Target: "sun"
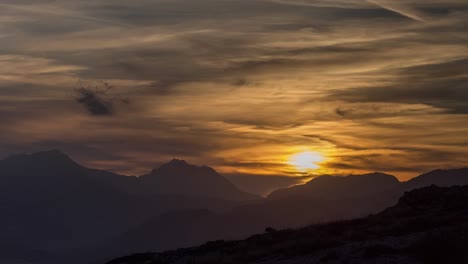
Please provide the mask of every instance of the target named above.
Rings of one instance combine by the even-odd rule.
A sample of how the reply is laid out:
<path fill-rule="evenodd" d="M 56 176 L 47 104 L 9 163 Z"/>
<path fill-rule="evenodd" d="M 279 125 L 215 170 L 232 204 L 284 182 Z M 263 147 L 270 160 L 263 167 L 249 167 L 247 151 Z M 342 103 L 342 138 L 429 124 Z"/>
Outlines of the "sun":
<path fill-rule="evenodd" d="M 316 152 L 309 151 L 305 151 L 305 152 L 298 153 L 293 155 L 289 158 L 288 164 L 294 166 L 297 170 L 301 172 L 305 172 L 311 170 L 318 169 L 320 166 L 316 163 L 323 161 L 324 158 L 320 153 Z"/>

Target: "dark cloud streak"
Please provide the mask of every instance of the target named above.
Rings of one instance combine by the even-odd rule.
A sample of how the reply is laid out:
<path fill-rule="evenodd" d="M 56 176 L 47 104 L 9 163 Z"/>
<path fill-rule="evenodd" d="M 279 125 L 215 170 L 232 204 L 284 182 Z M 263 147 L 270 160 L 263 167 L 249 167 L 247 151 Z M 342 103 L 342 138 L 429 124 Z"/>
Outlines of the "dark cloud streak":
<path fill-rule="evenodd" d="M 97 85 L 92 86 L 90 85 L 85 86 L 81 85 L 75 89 L 76 97 L 76 102 L 84 106 L 88 113 L 94 116 L 110 116 L 114 114 L 114 99 L 109 97 L 108 92 L 113 88 L 107 82 L 102 82 Z"/>
<path fill-rule="evenodd" d="M 452 113 L 457 114 L 468 114 L 468 77 L 465 72 L 468 72 L 468 59 L 459 60 L 399 69 L 395 73 L 393 84 L 390 85 L 348 89 L 332 93 L 329 98 L 351 102 L 373 102 L 378 103 L 393 102 L 415 104 L 422 104 L 431 105 L 438 108 L 447 109 Z M 348 113 L 343 110 L 336 110 L 339 114 L 344 116 Z"/>

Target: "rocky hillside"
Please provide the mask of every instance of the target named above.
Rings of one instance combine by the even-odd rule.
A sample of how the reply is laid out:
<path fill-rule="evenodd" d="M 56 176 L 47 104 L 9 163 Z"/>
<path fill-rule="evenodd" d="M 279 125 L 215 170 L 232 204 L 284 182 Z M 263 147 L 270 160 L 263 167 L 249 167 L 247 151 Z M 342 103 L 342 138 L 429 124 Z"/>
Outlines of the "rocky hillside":
<path fill-rule="evenodd" d="M 267 229 L 264 234 L 256 235 L 245 240 L 209 242 L 203 246 L 160 253 L 148 253 L 129 256 L 111 261 L 107 264 L 162 264 L 255 263 L 297 264 L 304 263 L 468 263 L 468 186 L 444 188 L 433 186 L 406 192 L 396 206 L 387 209 L 381 213 L 360 219 L 312 226 L 295 230 L 281 230 Z"/>

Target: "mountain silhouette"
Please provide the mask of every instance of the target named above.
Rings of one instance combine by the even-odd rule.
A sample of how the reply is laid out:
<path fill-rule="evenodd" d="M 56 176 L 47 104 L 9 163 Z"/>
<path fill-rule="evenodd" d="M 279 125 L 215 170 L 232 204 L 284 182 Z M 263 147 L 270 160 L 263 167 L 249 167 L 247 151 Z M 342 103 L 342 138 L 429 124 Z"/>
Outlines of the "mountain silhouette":
<path fill-rule="evenodd" d="M 423 174 L 404 183 L 404 187 L 406 190 L 410 190 L 431 185 L 436 185 L 442 187 L 448 187 L 456 185 L 468 185 L 468 168 L 461 168 L 463 169 L 441 170 L 436 170 Z"/>
<path fill-rule="evenodd" d="M 141 225 L 150 219 L 171 210 L 188 210 L 200 208 L 213 211 L 226 210 L 238 204 L 239 200 L 254 199 L 258 197 L 240 191 L 212 169 L 205 167 L 197 167 L 184 162 L 172 161 L 155 170 L 152 175 L 141 177 L 125 176 L 101 170 L 87 168 L 77 163 L 65 154 L 57 150 L 15 155 L 0 161 L 0 210 L 4 217 L 0 218 L 0 230 L 5 248 L 12 248 L 8 254 L 0 254 L 0 263 L 5 262 L 26 261 L 30 263 L 60 263 L 71 254 L 82 255 L 85 260 L 88 250 L 101 247 L 136 226 Z M 198 180 L 203 189 L 191 190 L 185 185 L 177 191 L 177 182 L 182 177 L 195 187 Z M 82 263 L 83 259 L 75 258 L 76 263 Z M 173 171 L 177 180 L 171 179 Z M 1 258 L 8 255 L 8 261 Z M 155 182 L 153 177 L 158 178 Z"/>
<path fill-rule="evenodd" d="M 116 259 L 106 264 L 152 264 L 163 263 L 167 264 L 236 263 L 265 263 L 274 264 L 289 263 L 293 264 L 308 263 L 404 263 L 410 264 L 467 263 L 468 258 L 468 186 L 444 188 L 433 186 L 415 190 L 404 195 L 397 204 L 378 214 L 359 219 L 310 226 L 295 230 L 277 230 L 269 228 L 264 234 L 254 235 L 244 240 L 232 241 L 219 240 L 207 243 L 202 246 L 158 253 L 137 254 Z"/>
<path fill-rule="evenodd" d="M 57 150 L 51 150 L 29 154 L 23 154 L 12 156 L 0 161 L 0 189 L 4 195 L 10 193 L 16 197 L 20 192 L 29 194 L 25 198 L 33 194 L 40 194 L 44 195 L 61 194 L 68 196 L 75 194 L 80 195 L 84 193 L 88 196 L 95 194 L 100 195 L 109 192 L 139 195 L 166 196 L 176 195 L 181 196 L 191 196 L 213 198 L 229 200 L 241 200 L 258 199 L 258 196 L 246 193 L 241 191 L 226 179 L 210 167 L 190 165 L 184 161 L 175 159 L 155 169 L 149 174 L 138 177 L 121 175 L 106 171 L 87 168 L 78 164 L 65 154 Z"/>
<path fill-rule="evenodd" d="M 141 176 L 139 179 L 144 187 L 148 192 L 169 195 L 175 195 L 198 196 L 240 201 L 245 200 L 251 200 L 260 198 L 261 197 L 240 191 L 237 187 L 210 167 L 204 166 L 197 166 L 189 164 L 183 160 L 173 159 L 173 160 L 151 171 L 149 174 Z"/>
<path fill-rule="evenodd" d="M 57 150 L 28 154 L 15 155 L 0 161 L 0 231 L 2 235 L 0 263 L 10 263 L 23 262 L 37 264 L 87 264 L 94 260 L 126 253 L 154 250 L 164 250 L 201 244 L 209 240 L 230 239 L 241 239 L 270 227 L 274 229 L 297 228 L 311 224 L 355 218 L 375 214 L 396 203 L 405 191 L 434 184 L 442 186 L 465 185 L 468 178 L 468 169 L 450 170 L 438 170 L 424 174 L 410 181 L 401 183 L 393 176 L 381 173 L 375 173 L 343 177 L 323 176 L 315 178 L 305 184 L 275 191 L 265 199 L 242 191 L 210 167 L 191 165 L 184 161 L 175 159 L 140 177 L 125 176 L 106 171 L 88 168 L 77 163 L 65 154 Z"/>
<path fill-rule="evenodd" d="M 73 194 L 82 195 L 84 190 L 88 196 L 97 193 L 113 191 L 119 191 L 135 188 L 137 177 L 128 177 L 100 170 L 89 169 L 78 164 L 65 154 L 57 150 L 46 151 L 30 154 L 15 155 L 0 161 L 0 180 L 2 193 L 6 193 L 13 192 L 17 197 L 20 191 L 30 195 L 35 194 L 63 194 L 69 196 Z"/>
<path fill-rule="evenodd" d="M 252 234 L 260 232 L 269 226 L 276 229 L 289 228 L 297 228 L 311 224 L 356 218 L 378 213 L 388 207 L 393 206 L 408 188 L 408 182 L 399 182 L 396 177 L 382 173 L 372 173 L 361 175 L 352 175 L 344 177 L 328 176 L 317 177 L 305 184 L 279 190 L 270 194 L 268 198 L 236 207 L 228 212 L 214 213 L 206 210 L 178 212 L 151 219 L 143 225 L 128 232 L 120 241 L 121 252 L 143 252 L 153 250 L 165 250 L 197 244 L 208 240 L 231 239 L 240 239 Z M 462 170 L 454 170 L 456 177 L 462 184 L 464 179 L 468 178 L 468 174 L 459 173 Z M 452 172 L 447 170 L 446 173 L 435 176 L 432 180 L 436 183 L 441 181 Z M 430 186 L 433 182 L 424 180 L 421 185 Z M 172 223 L 184 223 L 182 226 Z M 425 173 L 419 177 L 426 178 Z M 461 185 L 455 181 L 453 185 Z"/>
<path fill-rule="evenodd" d="M 345 177 L 331 176 L 327 175 L 314 178 L 305 184 L 277 190 L 271 193 L 267 198 L 276 199 L 284 197 L 303 196 L 312 196 L 317 198 L 324 197 L 335 198 L 373 195 L 396 188 L 400 183 L 396 177 L 391 175 L 376 172 L 375 173 L 360 175 L 352 175 Z"/>
<path fill-rule="evenodd" d="M 134 179 L 104 171 L 88 169 L 76 163 L 62 152 L 54 150 L 30 154 L 15 155 L 0 161 L 0 209 L 3 216 L 0 220 L 0 230 L 3 240 L 7 247 L 18 248 L 17 252 L 23 252 L 14 259 L 12 255 L 8 261 L 13 263 L 17 259 L 34 263 L 51 262 L 70 251 L 103 243 L 130 226 L 139 224 L 143 217 L 141 213 L 145 211 L 138 200 L 131 197 L 121 190 L 127 182 L 134 182 Z M 1 255 L 0 262 L 5 261 Z M 38 255 L 34 252 L 43 252 Z M 30 256 L 27 252 L 32 252 Z"/>

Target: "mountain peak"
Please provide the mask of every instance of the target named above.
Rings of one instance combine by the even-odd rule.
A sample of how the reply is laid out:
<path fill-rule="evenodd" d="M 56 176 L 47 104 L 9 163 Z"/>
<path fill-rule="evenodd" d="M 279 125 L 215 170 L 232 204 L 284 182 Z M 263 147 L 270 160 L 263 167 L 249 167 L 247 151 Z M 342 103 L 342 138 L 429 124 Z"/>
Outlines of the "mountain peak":
<path fill-rule="evenodd" d="M 42 151 L 29 154 L 24 153 L 22 154 L 13 155 L 5 159 L 5 160 L 12 161 L 36 161 L 60 163 L 75 163 L 70 157 L 63 152 L 59 150 L 55 149 L 51 149 L 53 150 Z"/>
<path fill-rule="evenodd" d="M 21 154 L 12 156 L 0 161 L 0 175 L 4 176 L 2 179 L 10 184 L 19 186 L 25 190 L 29 188 L 35 191 L 51 192 L 55 190 L 49 186 L 61 186 L 57 190 L 66 186 L 73 184 L 74 181 L 83 179 L 87 169 L 74 161 L 69 156 L 58 150 L 49 150 L 47 151 L 37 152 L 29 154 Z M 25 185 L 30 186 L 25 189 Z"/>
<path fill-rule="evenodd" d="M 168 162 L 163 164 L 158 167 L 153 169 L 150 174 L 152 175 L 156 174 L 167 173 L 174 173 L 179 172 L 177 173 L 186 172 L 191 172 L 191 171 L 199 169 L 199 167 L 188 163 L 184 160 L 174 158 Z"/>
<path fill-rule="evenodd" d="M 178 167 L 181 166 L 185 166 L 190 165 L 184 160 L 182 160 L 174 158 L 175 159 L 173 159 L 165 165 L 178 166 Z"/>
<path fill-rule="evenodd" d="M 213 168 L 206 166 L 199 166 L 190 164 L 183 160 L 173 159 L 171 161 L 162 165 L 158 168 L 154 169 L 149 174 L 139 177 L 148 190 L 150 192 L 162 194 L 182 195 L 193 196 L 200 196 L 214 198 L 220 198 L 228 200 L 250 200 L 257 197 L 243 192 L 221 175 L 216 172 Z"/>
<path fill-rule="evenodd" d="M 181 176 L 185 176 L 210 175 L 214 175 L 219 176 L 219 174 L 213 169 L 209 167 L 205 166 L 201 166 L 193 165 L 185 161 L 180 159 L 175 158 L 170 161 L 161 165 L 157 168 L 153 169 L 149 175 L 157 175 L 162 176 L 162 175 L 174 177 Z"/>

